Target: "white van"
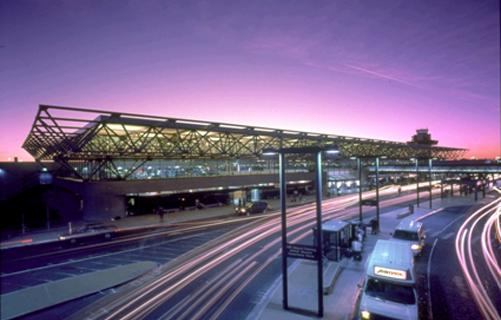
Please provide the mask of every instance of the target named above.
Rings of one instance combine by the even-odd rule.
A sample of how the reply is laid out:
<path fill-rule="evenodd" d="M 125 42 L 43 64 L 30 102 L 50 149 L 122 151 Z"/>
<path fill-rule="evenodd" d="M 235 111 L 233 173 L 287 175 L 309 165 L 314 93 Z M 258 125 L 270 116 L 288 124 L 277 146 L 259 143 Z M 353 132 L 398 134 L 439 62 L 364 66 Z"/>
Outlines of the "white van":
<path fill-rule="evenodd" d="M 397 241 L 401 241 L 405 242 L 410 243 L 410 247 L 415 257 L 420 254 L 421 254 L 425 244 L 425 234 L 423 224 L 422 222 L 416 221 L 411 218 L 404 218 L 399 224 L 393 233 L 393 240 Z"/>
<path fill-rule="evenodd" d="M 365 283 L 360 304 L 360 319 L 367 320 L 390 319 L 418 319 L 418 301 L 415 283 L 414 258 L 408 243 L 392 241 L 393 240 L 378 240 L 369 260 L 366 273 Z"/>

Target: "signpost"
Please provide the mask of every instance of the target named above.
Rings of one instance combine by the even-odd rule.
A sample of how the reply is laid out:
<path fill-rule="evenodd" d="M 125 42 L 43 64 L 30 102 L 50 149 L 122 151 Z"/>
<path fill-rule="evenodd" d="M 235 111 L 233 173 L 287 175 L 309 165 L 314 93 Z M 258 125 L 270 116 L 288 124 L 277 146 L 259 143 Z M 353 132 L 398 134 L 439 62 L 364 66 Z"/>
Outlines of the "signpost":
<path fill-rule="evenodd" d="M 281 149 L 277 151 L 271 150 L 263 150 L 263 156 L 279 154 L 279 170 L 281 214 L 282 248 L 283 308 L 289 310 L 304 314 L 315 315 L 322 318 L 324 313 L 323 296 L 323 245 L 322 232 L 318 232 L 314 246 L 288 243 L 287 238 L 286 199 L 287 195 L 286 190 L 285 167 L 286 167 L 285 154 L 314 154 L 316 162 L 315 182 L 316 186 L 316 226 L 317 230 L 322 230 L 322 213 L 321 209 L 322 195 L 322 152 L 331 153 L 338 153 L 338 150 L 314 147 L 305 147 L 301 148 L 295 148 Z M 317 284 L 318 310 L 317 312 L 289 306 L 288 295 L 288 285 L 287 262 L 287 258 L 296 258 L 317 261 Z"/>
<path fill-rule="evenodd" d="M 286 251 L 287 257 L 294 258 L 298 258 L 308 260 L 315 260 L 315 261 L 319 259 L 319 253 L 316 246 L 307 245 L 295 244 L 287 243 L 286 246 Z"/>

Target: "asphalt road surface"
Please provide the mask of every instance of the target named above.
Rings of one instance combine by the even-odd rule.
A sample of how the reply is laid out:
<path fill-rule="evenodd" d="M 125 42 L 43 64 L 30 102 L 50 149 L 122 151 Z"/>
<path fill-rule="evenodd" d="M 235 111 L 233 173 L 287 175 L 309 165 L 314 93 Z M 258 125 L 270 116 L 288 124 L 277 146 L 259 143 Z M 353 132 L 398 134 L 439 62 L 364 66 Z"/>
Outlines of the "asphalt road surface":
<path fill-rule="evenodd" d="M 166 264 L 160 272 L 160 276 L 131 284 L 81 310 L 73 316 L 74 319 L 89 317 L 97 319 L 129 318 L 164 319 L 227 319 L 244 318 L 260 300 L 264 292 L 280 274 L 280 225 L 278 213 L 271 213 L 261 219 L 231 231 L 205 246 L 196 248 L 183 257 L 177 259 L 176 264 Z M 315 206 L 310 204 L 288 210 L 288 242 L 310 241 L 312 234 L 311 228 L 315 225 Z M 333 218 L 350 219 L 358 216 L 358 208 L 353 206 L 358 202 L 358 195 L 351 195 L 324 200 L 323 219 Z M 404 205 L 415 200 L 415 194 L 409 194 L 395 199 L 388 199 L 381 202 L 384 211 Z M 366 211 L 364 217 L 373 216 L 374 209 L 370 213 Z"/>
<path fill-rule="evenodd" d="M 418 290 L 424 299 L 421 304 L 421 315 L 423 319 L 484 319 L 475 302 L 460 267 L 455 248 L 455 241 L 458 230 L 469 214 L 479 208 L 480 203 L 472 207 L 468 206 L 450 207 L 423 220 L 426 230 L 427 237 L 425 250 L 416 264 L 419 279 Z M 475 246 L 474 253 L 480 275 L 494 304 L 497 305 L 498 312 L 501 311 L 501 291 L 492 278 L 481 256 L 480 243 L 480 230 L 473 237 Z M 497 242 L 498 266 L 500 259 L 499 253 L 501 248 Z M 480 223 L 485 223 L 485 218 Z M 495 239 L 490 239 L 495 243 Z"/>
<path fill-rule="evenodd" d="M 159 271 L 134 282 L 26 316 L 27 319 L 62 319 L 72 314 L 74 319 L 85 317 L 108 319 L 141 317 L 151 319 L 163 318 L 170 319 L 226 319 L 245 318 L 262 297 L 271 284 L 280 274 L 280 231 L 279 214 L 271 213 L 248 222 L 228 225 L 224 223 L 219 225 L 191 227 L 185 231 L 165 230 L 166 234 L 150 237 L 134 235 L 108 242 L 83 244 L 77 248 L 63 248 L 17 256 L 8 263 L 2 265 L 2 293 L 43 282 L 122 264 L 145 260 L 154 261 L 162 265 Z M 312 242 L 311 229 L 315 222 L 314 205 L 309 204 L 288 210 L 288 236 L 290 242 Z M 324 201 L 324 219 L 331 218 L 349 219 L 358 217 L 357 195 L 347 195 Z M 396 189 L 381 190 L 382 213 L 415 201 L 415 193 L 403 194 L 398 198 L 390 198 L 396 195 Z M 365 218 L 373 216 L 375 211 L 366 207 L 364 213 Z M 364 197 L 373 196 L 374 191 L 366 193 Z"/>

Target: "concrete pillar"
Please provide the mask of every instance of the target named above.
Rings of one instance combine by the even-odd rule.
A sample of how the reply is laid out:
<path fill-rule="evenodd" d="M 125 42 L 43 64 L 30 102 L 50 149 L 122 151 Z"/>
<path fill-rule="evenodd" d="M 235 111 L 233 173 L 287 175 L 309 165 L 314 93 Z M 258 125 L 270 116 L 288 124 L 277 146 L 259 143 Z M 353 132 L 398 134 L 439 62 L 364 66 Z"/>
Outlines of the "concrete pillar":
<path fill-rule="evenodd" d="M 262 190 L 258 188 L 252 188 L 251 191 L 251 201 L 259 201 L 261 200 Z"/>
<path fill-rule="evenodd" d="M 247 193 L 245 189 L 240 189 L 242 190 L 238 190 L 231 192 L 232 200 L 232 204 L 236 206 L 243 205 L 245 204 L 247 197 Z"/>
<path fill-rule="evenodd" d="M 111 188 L 91 183 L 84 187 L 84 191 L 82 193 L 82 215 L 84 220 L 91 221 L 97 220 L 98 221 L 103 221 L 110 220 L 115 217 L 124 217 L 126 209 L 126 200 L 125 195 L 116 195 Z"/>
<path fill-rule="evenodd" d="M 418 207 L 420 206 L 420 202 L 419 185 L 419 161 L 416 157 L 415 163 L 416 177 L 416 206 Z"/>
<path fill-rule="evenodd" d="M 363 220 L 362 203 L 362 163 L 360 157 L 358 157 L 357 160 L 357 170 L 359 183 L 358 190 L 358 196 L 359 214 L 359 221 L 361 224 Z"/>
<path fill-rule="evenodd" d="M 428 163 L 429 177 L 429 207 L 431 210 L 432 206 L 432 159 L 428 159 Z"/>
<path fill-rule="evenodd" d="M 379 157 L 377 157 L 376 160 L 375 164 L 376 170 L 375 169 L 376 177 L 376 200 L 377 204 L 376 211 L 376 218 L 378 222 L 378 230 L 379 228 L 379 219 L 380 213 L 379 194 Z"/>

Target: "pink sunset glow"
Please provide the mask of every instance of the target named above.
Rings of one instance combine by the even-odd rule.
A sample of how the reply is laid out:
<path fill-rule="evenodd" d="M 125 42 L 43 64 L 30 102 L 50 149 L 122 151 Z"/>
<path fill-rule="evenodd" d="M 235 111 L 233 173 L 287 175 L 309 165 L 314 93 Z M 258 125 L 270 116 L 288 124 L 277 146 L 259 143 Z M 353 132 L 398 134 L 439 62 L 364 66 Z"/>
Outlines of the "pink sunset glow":
<path fill-rule="evenodd" d="M 322 7 L 305 2 L 284 7 L 246 2 L 227 4 L 199 1 L 164 3 L 155 1 L 125 5 L 118 1 L 96 2 L 53 2 L 49 4 L 2 2 L 0 57 L 0 118 L 0 162 L 16 156 L 24 160 L 33 159 L 21 146 L 29 131 L 39 104 L 47 104 L 166 116 L 401 141 L 408 141 L 417 128 L 428 128 L 440 145 L 469 148 L 468 157 L 493 158 L 500 154 L 499 73 L 499 3 L 494 1 L 478 4 L 469 2 L 438 5 L 432 10 L 417 2 L 396 2 L 387 8 L 374 4 L 326 2 Z"/>

